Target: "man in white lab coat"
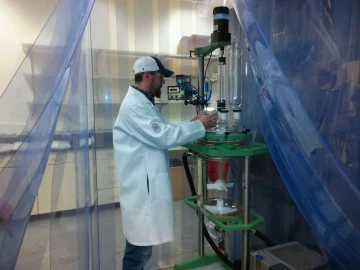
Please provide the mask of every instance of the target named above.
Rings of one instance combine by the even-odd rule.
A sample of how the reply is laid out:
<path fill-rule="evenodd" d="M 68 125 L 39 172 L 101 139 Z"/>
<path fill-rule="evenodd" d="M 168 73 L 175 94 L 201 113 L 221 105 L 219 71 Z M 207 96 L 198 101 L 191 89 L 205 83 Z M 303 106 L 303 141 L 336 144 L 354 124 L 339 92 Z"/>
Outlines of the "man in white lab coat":
<path fill-rule="evenodd" d="M 205 115 L 201 114 L 188 121 L 184 121 L 167 124 L 154 104 L 154 97 L 160 97 L 162 86 L 165 82 L 163 77 L 169 77 L 174 73 L 165 68 L 157 57 L 144 56 L 137 60 L 134 65 L 135 86 L 130 86 L 127 94 L 122 103 L 113 131 L 113 137 L 120 204 L 122 213 L 123 230 L 126 238 L 126 247 L 123 262 L 123 269 L 143 269 L 151 256 L 152 246 L 168 242 L 174 240 L 174 216 L 172 190 L 169 168 L 168 148 L 178 146 L 204 137 L 206 129 L 216 125 L 216 115 Z"/>

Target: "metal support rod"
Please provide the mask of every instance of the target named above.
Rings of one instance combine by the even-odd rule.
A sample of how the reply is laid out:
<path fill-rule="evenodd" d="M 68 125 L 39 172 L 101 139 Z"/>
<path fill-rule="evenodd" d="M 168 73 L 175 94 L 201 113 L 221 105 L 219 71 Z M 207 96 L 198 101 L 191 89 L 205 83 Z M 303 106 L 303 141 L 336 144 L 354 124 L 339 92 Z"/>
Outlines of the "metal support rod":
<path fill-rule="evenodd" d="M 199 78 L 198 93 L 202 100 L 204 100 L 204 55 L 199 55 L 198 58 L 198 69 L 199 75 L 198 73 Z M 202 103 L 200 106 L 201 112 L 204 108 L 204 106 Z"/>
<path fill-rule="evenodd" d="M 197 182 L 198 187 L 197 192 L 197 203 L 199 211 L 198 212 L 198 234 L 199 232 L 198 239 L 198 255 L 202 257 L 203 255 L 204 257 L 204 216 L 202 212 L 200 211 L 202 202 L 203 200 L 204 193 L 203 192 L 203 161 L 201 158 L 197 157 L 196 161 L 197 161 Z"/>
<path fill-rule="evenodd" d="M 250 217 L 249 196 L 249 168 L 250 158 L 246 155 L 245 160 L 244 177 L 242 183 L 242 200 L 243 220 L 243 224 L 245 225 L 250 223 Z M 242 233 L 243 242 L 242 243 L 242 265 L 241 269 L 245 270 L 248 269 L 249 263 L 249 250 L 250 238 L 249 240 L 250 235 L 248 230 L 244 230 Z"/>
<path fill-rule="evenodd" d="M 223 179 L 222 174 L 223 176 L 222 168 L 223 170 L 223 160 L 224 159 L 220 158 L 218 164 L 218 172 L 219 170 L 218 175 L 218 179 L 224 180 L 226 179 Z"/>

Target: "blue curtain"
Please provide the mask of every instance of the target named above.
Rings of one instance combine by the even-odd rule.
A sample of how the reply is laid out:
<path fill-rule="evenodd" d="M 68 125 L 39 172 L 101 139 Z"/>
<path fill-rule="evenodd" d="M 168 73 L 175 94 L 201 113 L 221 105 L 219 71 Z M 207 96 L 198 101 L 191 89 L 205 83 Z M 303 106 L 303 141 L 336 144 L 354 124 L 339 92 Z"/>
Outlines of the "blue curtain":
<path fill-rule="evenodd" d="M 358 38 L 358 14 L 359 7 L 356 1 L 266 1 L 252 1 L 239 0 L 233 1 L 236 12 L 245 34 L 246 44 L 242 50 L 249 53 L 250 67 L 246 76 L 248 90 L 252 98 L 252 104 L 263 136 L 269 148 L 272 157 L 283 180 L 295 202 L 322 246 L 339 265 L 346 269 L 357 269 L 360 264 L 360 211 L 357 206 L 360 201 L 358 167 L 359 161 L 358 154 L 359 150 L 357 137 L 359 113 L 356 111 L 357 87 L 359 83 L 358 68 L 359 49 Z"/>
<path fill-rule="evenodd" d="M 14 269 L 23 238 L 51 150 L 71 149 L 76 152 L 77 189 L 83 193 L 83 200 L 77 199 L 77 226 L 80 232 L 75 239 L 78 247 L 78 269 L 98 268 L 97 243 L 96 225 L 93 221 L 96 216 L 96 194 L 91 197 L 89 174 L 89 133 L 92 127 L 88 125 L 88 90 L 92 93 L 91 50 L 91 42 L 88 30 L 84 32 L 93 6 L 94 1 L 82 0 L 77 1 L 60 0 L 29 52 L 0 99 L 0 118 L 2 130 L 0 138 L 1 150 L 1 159 L 5 164 L 0 173 L 1 185 L 0 197 L 4 203 L 14 210 L 9 223 L 0 229 L 0 269 Z M 52 202 L 56 204 L 56 197 L 61 179 L 54 173 Z M 66 111 L 66 120 L 62 123 L 57 122 L 62 109 Z M 42 55 L 37 53 L 41 49 Z M 58 167 L 57 174 L 62 167 Z"/>

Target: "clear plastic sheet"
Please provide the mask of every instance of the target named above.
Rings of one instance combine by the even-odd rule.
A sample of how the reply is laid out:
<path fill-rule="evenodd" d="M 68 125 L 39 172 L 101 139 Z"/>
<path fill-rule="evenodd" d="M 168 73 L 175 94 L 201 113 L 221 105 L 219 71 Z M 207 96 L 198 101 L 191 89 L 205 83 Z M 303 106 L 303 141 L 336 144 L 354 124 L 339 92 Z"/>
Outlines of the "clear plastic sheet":
<path fill-rule="evenodd" d="M 358 245 L 360 238 L 360 212 L 356 206 L 360 201 L 360 195 L 357 187 L 358 177 L 349 177 L 350 170 L 343 161 L 344 152 L 340 155 L 334 151 L 333 139 L 337 136 L 335 131 L 342 125 L 346 125 L 346 131 L 353 132 L 344 136 L 350 138 L 356 129 L 356 125 L 349 125 L 357 121 L 356 110 L 351 113 L 339 109 L 341 101 L 343 108 L 350 108 L 355 95 L 341 100 L 340 96 L 349 91 L 346 86 L 355 88 L 356 69 L 345 66 L 356 60 L 356 47 L 357 33 L 353 28 L 358 26 L 354 16 L 355 11 L 350 7 L 358 5 L 352 1 L 337 3 L 333 1 L 247 1 L 239 0 L 233 2 L 238 17 L 245 32 L 247 45 L 244 49 L 249 52 L 251 67 L 247 75 L 248 88 L 253 98 L 253 105 L 262 134 L 269 148 L 272 157 L 291 195 L 322 246 L 344 269 L 356 269 L 360 264 L 360 250 Z M 352 153 L 346 153 L 346 159 L 351 158 L 354 170 L 358 162 Z M 341 76 L 340 69 L 347 69 L 346 75 Z M 343 121 L 345 113 L 347 121 Z"/>
<path fill-rule="evenodd" d="M 51 200 L 46 202 L 51 205 L 50 233 L 50 261 L 51 269 L 64 269 L 65 263 L 58 258 L 67 257 L 68 261 L 67 266 L 76 269 L 100 269 L 99 242 L 99 223 L 95 151 L 96 142 L 92 145 L 92 140 L 94 132 L 93 109 L 93 99 L 91 53 L 90 23 L 84 32 L 71 64 L 72 72 L 72 80 L 62 107 L 65 112 L 61 134 L 62 141 L 66 141 L 67 136 L 71 133 L 71 149 L 58 151 L 53 168 L 51 191 Z M 72 201 L 75 208 L 72 215 L 68 215 L 64 208 L 64 200 Z M 52 167 L 47 166 L 48 171 Z"/>
<path fill-rule="evenodd" d="M 58 4 L 5 91 L 0 99 L 0 118 L 1 130 L 0 143 L 2 147 L 1 159 L 2 167 L 0 174 L 1 182 L 1 191 L 0 198 L 14 209 L 9 224 L 0 230 L 0 269 L 14 269 L 25 232 L 51 150 L 57 150 L 63 147 L 68 148 L 69 141 L 67 135 L 65 141 L 61 133 L 57 132 L 58 118 L 66 96 L 66 92 L 77 84 L 82 85 L 85 79 L 81 69 L 90 64 L 73 56 L 82 54 L 82 49 L 78 45 L 83 33 L 93 6 L 93 1 L 77 1 L 61 0 Z M 87 166 L 78 171 L 77 179 L 87 179 L 89 174 L 89 166 L 87 161 Z M 78 125 L 78 134 L 88 137 L 88 130 Z M 89 212 L 91 206 L 87 203 L 79 205 L 80 211 Z M 88 222 L 89 218 L 85 214 L 80 217 L 84 222 Z M 81 87 L 77 87 L 76 92 L 82 99 Z M 80 241 L 89 241 L 90 237 L 86 234 Z M 87 117 L 80 119 L 87 124 Z M 89 233 L 88 227 L 83 233 Z M 40 49 L 43 54 L 36 54 Z M 88 255 L 81 260 L 88 260 Z M 88 252 L 88 244 L 84 252 Z"/>

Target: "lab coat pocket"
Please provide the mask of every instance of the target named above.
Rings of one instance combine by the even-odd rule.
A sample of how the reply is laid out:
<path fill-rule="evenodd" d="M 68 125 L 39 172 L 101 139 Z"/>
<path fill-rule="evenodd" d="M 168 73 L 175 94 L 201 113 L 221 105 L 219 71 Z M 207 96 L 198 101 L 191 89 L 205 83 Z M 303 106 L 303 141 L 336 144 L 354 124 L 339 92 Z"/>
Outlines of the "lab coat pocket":
<path fill-rule="evenodd" d="M 157 174 L 149 180 L 150 190 L 150 196 L 152 201 L 167 200 L 171 199 L 172 197 L 172 191 L 170 178 L 168 173 L 159 173 L 161 174 Z"/>

